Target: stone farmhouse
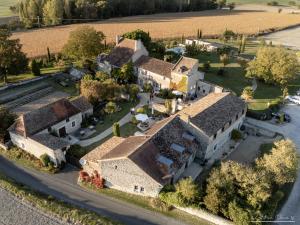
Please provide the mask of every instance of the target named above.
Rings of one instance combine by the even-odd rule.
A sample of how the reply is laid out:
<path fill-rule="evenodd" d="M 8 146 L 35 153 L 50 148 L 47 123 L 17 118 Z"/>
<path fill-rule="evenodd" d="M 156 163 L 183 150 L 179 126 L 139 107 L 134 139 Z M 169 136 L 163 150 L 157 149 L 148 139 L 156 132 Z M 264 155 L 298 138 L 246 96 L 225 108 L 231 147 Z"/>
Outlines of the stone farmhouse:
<path fill-rule="evenodd" d="M 142 40 L 133 40 L 117 37 L 117 44 L 110 54 L 101 54 L 97 59 L 99 70 L 103 71 L 110 74 L 113 69 L 122 67 L 125 64 L 129 62 L 133 62 L 138 79 L 138 83 L 141 87 L 146 83 L 151 83 L 156 92 L 162 88 L 169 88 L 180 91 L 189 96 L 195 95 L 198 92 L 203 91 L 198 83 L 204 80 L 204 73 L 199 71 L 198 72 L 199 64 L 198 60 L 185 57 L 181 57 L 178 62 L 174 64 L 150 57 L 148 52 L 141 41 Z"/>
<path fill-rule="evenodd" d="M 117 189 L 126 192 L 148 196 L 156 197 L 165 185 L 176 182 L 184 172 L 193 162 L 197 151 L 201 151 L 200 143 L 184 127 L 178 116 L 173 116 L 156 124 L 143 136 L 132 136 L 128 138 L 113 137 L 97 148 L 89 153 L 80 160 L 84 170 L 91 175 L 96 169 L 104 180 L 107 187 Z"/>
<path fill-rule="evenodd" d="M 141 136 L 132 136 L 128 138 L 114 137 L 110 139 L 83 157 L 80 161 L 83 168 L 87 173 L 92 174 L 95 170 L 104 178 L 106 187 L 113 188 L 123 191 L 148 196 L 156 197 L 166 184 L 173 184 L 183 177 L 190 176 L 191 173 L 197 176 L 202 172 L 199 163 L 211 157 L 217 152 L 221 152 L 223 145 L 231 139 L 231 133 L 233 129 L 239 129 L 242 124 L 245 117 L 246 109 L 246 105 L 241 99 L 230 93 L 213 93 L 193 103 L 181 112 L 157 123 Z M 197 163 L 193 161 L 197 157 Z"/>
<path fill-rule="evenodd" d="M 65 156 L 67 150 L 69 149 L 70 145 L 66 136 L 80 129 L 83 118 L 84 118 L 93 114 L 93 106 L 83 97 L 79 97 L 71 101 L 65 99 L 61 99 L 55 102 L 25 114 L 20 115 L 14 124 L 8 130 L 13 144 L 33 155 L 39 159 L 42 154 L 47 154 L 52 162 L 57 166 L 66 161 Z"/>
<path fill-rule="evenodd" d="M 212 157 L 216 153 L 222 151 L 223 147 L 231 138 L 231 134 L 234 129 L 239 130 L 245 119 L 247 108 L 247 106 L 243 100 L 234 95 L 229 92 L 224 92 L 222 93 L 212 93 L 193 103 L 188 107 L 184 109 L 179 113 L 181 118 L 187 126 L 187 128 L 200 142 L 205 152 L 205 158 L 208 159 Z"/>

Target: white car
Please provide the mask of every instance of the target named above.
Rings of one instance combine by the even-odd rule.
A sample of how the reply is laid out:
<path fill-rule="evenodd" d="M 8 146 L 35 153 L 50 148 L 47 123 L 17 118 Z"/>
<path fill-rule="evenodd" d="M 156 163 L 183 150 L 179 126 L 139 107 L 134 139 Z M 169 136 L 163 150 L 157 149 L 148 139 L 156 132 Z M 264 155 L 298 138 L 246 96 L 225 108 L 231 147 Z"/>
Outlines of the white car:
<path fill-rule="evenodd" d="M 300 97 L 298 96 L 287 96 L 285 99 L 295 104 L 300 105 Z"/>

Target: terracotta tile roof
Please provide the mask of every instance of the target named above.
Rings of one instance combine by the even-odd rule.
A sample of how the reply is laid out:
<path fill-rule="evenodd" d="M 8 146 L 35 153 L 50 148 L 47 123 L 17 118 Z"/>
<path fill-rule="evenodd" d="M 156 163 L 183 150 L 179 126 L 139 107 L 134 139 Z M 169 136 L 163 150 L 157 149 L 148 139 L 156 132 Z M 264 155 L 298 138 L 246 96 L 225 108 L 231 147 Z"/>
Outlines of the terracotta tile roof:
<path fill-rule="evenodd" d="M 66 99 L 60 99 L 60 100 L 25 114 L 21 115 L 17 120 L 10 130 L 13 130 L 22 135 L 26 136 L 30 136 L 35 134 L 70 117 L 80 113 L 80 110 L 78 109 Z"/>
<path fill-rule="evenodd" d="M 177 171 L 185 162 L 192 153 L 201 148 L 199 143 L 196 141 L 188 141 L 182 137 L 187 131 L 182 124 L 178 116 L 173 116 L 162 121 L 153 126 L 144 136 L 134 136 L 124 139 L 115 139 L 115 137 L 111 138 L 107 143 L 105 143 L 94 150 L 82 158 L 87 161 L 116 160 L 122 158 L 127 158 L 133 162 L 142 170 L 159 183 L 166 184 L 169 180 L 173 171 Z M 173 161 L 172 171 L 166 170 L 158 161 L 158 156 L 163 156 L 167 157 Z M 171 149 L 173 143 L 181 146 L 186 150 L 181 154 Z"/>
<path fill-rule="evenodd" d="M 112 65 L 116 67 L 122 67 L 122 66 L 130 61 L 135 52 L 135 50 L 136 40 L 127 39 L 125 38 L 118 44 L 104 60 L 106 60 Z"/>
<path fill-rule="evenodd" d="M 30 137 L 32 139 L 49 148 L 55 150 L 57 150 L 70 146 L 70 144 L 62 139 L 49 134 L 38 134 Z"/>
<path fill-rule="evenodd" d="M 171 78 L 171 74 L 173 66 L 174 66 L 172 63 L 166 62 L 165 61 L 150 57 L 146 56 L 142 56 L 142 57 L 138 59 L 135 63 L 135 66 L 143 69 L 157 74 L 163 76 L 170 78 Z"/>
<path fill-rule="evenodd" d="M 103 160 L 107 159 L 111 159 L 127 157 L 135 151 L 144 144 L 148 140 L 150 136 L 132 136 L 127 138 L 118 145 L 114 146 L 111 150 L 107 152 L 108 153 L 104 155 L 100 158 Z"/>
<path fill-rule="evenodd" d="M 93 108 L 92 104 L 90 103 L 89 102 L 84 96 L 81 96 L 77 97 L 72 100 L 71 101 L 72 104 L 82 112 L 84 112 Z"/>
<path fill-rule="evenodd" d="M 198 63 L 198 60 L 196 59 L 185 57 L 181 57 L 177 63 L 175 65 L 172 70 L 177 73 L 188 73 L 195 65 L 196 64 Z"/>
<path fill-rule="evenodd" d="M 210 94 L 194 103 L 190 106 L 186 108 L 179 113 L 181 115 L 190 116 L 190 122 L 192 123 L 204 132 L 209 136 L 211 136 L 215 134 L 233 119 L 235 119 L 236 115 L 242 112 L 246 107 L 245 102 L 238 97 L 228 92 L 222 93 L 214 93 Z"/>
<path fill-rule="evenodd" d="M 109 139 L 99 146 L 84 156 L 82 159 L 89 161 L 97 162 L 97 161 L 101 159 L 109 152 L 124 141 L 125 140 L 124 138 L 113 136 L 115 137 L 113 137 Z"/>

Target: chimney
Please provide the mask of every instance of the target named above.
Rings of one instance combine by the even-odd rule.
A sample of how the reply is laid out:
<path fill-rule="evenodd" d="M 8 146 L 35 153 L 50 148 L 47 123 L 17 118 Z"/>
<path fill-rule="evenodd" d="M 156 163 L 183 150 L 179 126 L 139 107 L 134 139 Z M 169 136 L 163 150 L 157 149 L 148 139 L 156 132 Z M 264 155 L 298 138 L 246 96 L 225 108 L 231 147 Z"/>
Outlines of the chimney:
<path fill-rule="evenodd" d="M 139 39 L 135 41 L 135 51 L 141 50 L 142 48 L 142 41 Z"/>

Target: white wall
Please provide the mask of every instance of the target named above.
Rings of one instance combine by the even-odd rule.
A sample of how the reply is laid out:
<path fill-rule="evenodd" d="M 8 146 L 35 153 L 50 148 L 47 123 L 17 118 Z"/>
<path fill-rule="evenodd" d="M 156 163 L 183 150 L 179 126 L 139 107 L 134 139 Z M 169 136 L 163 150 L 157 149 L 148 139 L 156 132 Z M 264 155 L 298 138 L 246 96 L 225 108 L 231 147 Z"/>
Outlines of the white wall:
<path fill-rule="evenodd" d="M 82 113 L 79 113 L 69 118 L 69 122 L 66 122 L 66 120 L 64 120 L 56 124 L 51 127 L 51 131 L 56 133 L 58 136 L 59 132 L 59 128 L 60 129 L 64 127 L 66 128 L 66 133 L 69 134 L 74 132 L 81 128 L 82 118 Z M 48 129 L 46 129 L 39 133 L 48 133 Z M 73 122 L 75 122 L 75 126 L 73 128 L 72 123 Z"/>
<path fill-rule="evenodd" d="M 138 68 L 138 77 L 139 83 L 142 87 L 142 85 L 147 82 L 152 84 L 155 83 L 159 84 L 159 87 L 154 88 L 157 90 L 161 89 L 170 88 L 170 80 L 168 77 L 162 76 L 152 72 L 144 70 L 145 69 Z"/>
<path fill-rule="evenodd" d="M 46 154 L 49 156 L 51 161 L 55 163 L 55 165 L 56 165 L 62 162 L 66 162 L 65 157 L 62 151 L 60 150 L 53 150 L 39 143 L 32 139 L 23 137 L 23 136 L 10 132 L 10 135 L 12 143 L 20 148 L 33 155 L 37 158 L 39 159 L 41 155 Z"/>
<path fill-rule="evenodd" d="M 139 40 L 136 41 L 137 46 L 136 47 L 136 51 L 132 57 L 132 61 L 133 63 L 137 61 L 141 56 L 148 56 L 149 54 L 148 52 L 141 41 Z"/>
<path fill-rule="evenodd" d="M 234 129 L 239 129 L 240 127 L 243 123 L 245 119 L 245 114 L 244 114 L 230 126 L 222 132 L 222 130 L 220 130 L 218 131 L 216 139 L 213 139 L 213 137 L 210 137 L 209 143 L 207 147 L 206 154 L 206 158 L 210 158 L 213 154 L 219 151 L 224 145 L 227 142 L 231 139 L 231 134 Z M 216 150 L 215 148 L 216 145 Z"/>

